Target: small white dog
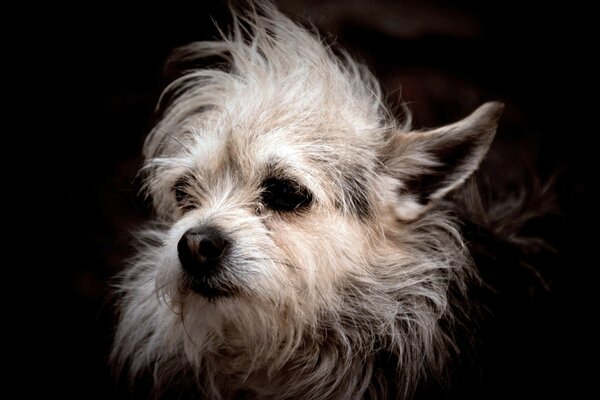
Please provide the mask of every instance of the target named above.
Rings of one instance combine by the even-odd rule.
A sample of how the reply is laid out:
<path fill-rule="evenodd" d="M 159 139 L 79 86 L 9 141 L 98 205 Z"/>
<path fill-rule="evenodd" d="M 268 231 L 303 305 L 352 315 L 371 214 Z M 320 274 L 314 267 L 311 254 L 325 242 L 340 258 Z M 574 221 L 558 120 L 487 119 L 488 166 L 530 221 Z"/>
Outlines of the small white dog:
<path fill-rule="evenodd" d="M 189 70 L 166 89 L 164 116 L 145 141 L 145 187 L 154 204 L 157 220 L 145 230 L 139 253 L 120 279 L 120 317 L 112 356 L 117 369 L 127 369 L 133 378 L 150 370 L 157 388 L 179 384 L 195 385 L 204 398 L 318 399 L 409 398 L 422 380 L 441 375 L 446 360 L 457 353 L 455 334 L 470 320 L 466 288 L 478 283 L 478 275 L 453 214 L 449 195 L 477 169 L 492 142 L 503 105 L 489 102 L 458 123 L 428 131 L 412 131 L 408 122 L 398 123 L 384 105 L 379 85 L 367 69 L 345 55 L 337 56 L 315 35 L 297 25 L 266 3 L 245 12 L 234 12 L 233 32 L 219 41 L 195 43 L 179 51 L 182 60 L 221 57 L 224 61 L 219 67 Z"/>

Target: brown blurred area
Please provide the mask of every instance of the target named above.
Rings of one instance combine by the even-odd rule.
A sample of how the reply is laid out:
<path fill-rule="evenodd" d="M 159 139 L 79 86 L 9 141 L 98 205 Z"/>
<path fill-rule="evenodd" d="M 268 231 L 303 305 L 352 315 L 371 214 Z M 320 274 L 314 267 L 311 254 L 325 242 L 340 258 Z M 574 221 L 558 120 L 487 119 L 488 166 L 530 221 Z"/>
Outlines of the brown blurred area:
<path fill-rule="evenodd" d="M 592 89 L 591 53 L 593 25 L 586 23 L 590 11 L 575 3 L 530 4 L 514 1 L 481 1 L 279 0 L 280 9 L 304 21 L 312 21 L 328 43 L 335 43 L 369 66 L 380 79 L 390 104 L 398 111 L 404 103 L 412 110 L 416 128 L 433 127 L 459 119 L 487 100 L 502 100 L 508 105 L 486 167 L 502 185 L 508 185 L 527 171 L 534 171 L 544 180 L 557 175 L 556 189 L 562 217 L 560 236 L 553 237 L 565 266 L 550 276 L 553 292 L 531 314 L 520 315 L 510 333 L 511 340 L 523 335 L 529 341 L 503 359 L 488 389 L 489 398 L 564 398 L 578 398 L 593 375 L 583 364 L 594 339 L 589 311 L 596 262 L 588 256 L 594 234 L 588 234 L 591 209 L 592 158 L 591 130 L 583 120 L 591 115 L 584 94 Z M 229 19 L 223 2 L 195 2 L 148 4 L 135 8 L 112 4 L 52 8 L 53 17 L 40 15 L 40 54 L 37 58 L 52 86 L 46 93 L 50 116 L 44 121 L 49 134 L 40 139 L 52 152 L 48 171 L 43 171 L 52 207 L 49 225 L 63 233 L 52 235 L 49 257 L 57 267 L 44 268 L 40 276 L 41 312 L 29 309 L 25 315 L 34 328 L 26 329 L 35 337 L 26 344 L 32 354 L 23 358 L 24 383 L 19 386 L 23 396 L 40 391 L 63 398 L 99 399 L 144 398 L 144 394 L 129 391 L 126 379 L 117 384 L 107 364 L 113 321 L 109 284 L 132 252 L 130 232 L 151 215 L 147 204 L 137 193 L 142 141 L 153 124 L 153 108 L 166 81 L 162 73 L 163 62 L 173 48 L 196 40 L 211 39 L 217 35 L 213 19 L 224 27 Z"/>

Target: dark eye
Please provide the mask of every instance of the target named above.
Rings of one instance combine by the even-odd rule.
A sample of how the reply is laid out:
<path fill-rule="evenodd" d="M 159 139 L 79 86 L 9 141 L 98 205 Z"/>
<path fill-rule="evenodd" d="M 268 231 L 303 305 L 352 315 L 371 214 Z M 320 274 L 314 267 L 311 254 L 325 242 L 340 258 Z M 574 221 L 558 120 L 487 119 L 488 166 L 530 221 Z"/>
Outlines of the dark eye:
<path fill-rule="evenodd" d="M 178 206 L 185 211 L 191 211 L 195 206 L 192 196 L 189 193 L 189 187 L 188 178 L 182 177 L 177 180 L 173 187 L 174 192 L 176 201 Z"/>
<path fill-rule="evenodd" d="M 312 201 L 312 197 L 309 191 L 295 182 L 286 179 L 272 178 L 268 178 L 263 184 L 262 200 L 265 205 L 270 208 L 277 211 L 292 211 L 301 209 L 309 205 Z"/>

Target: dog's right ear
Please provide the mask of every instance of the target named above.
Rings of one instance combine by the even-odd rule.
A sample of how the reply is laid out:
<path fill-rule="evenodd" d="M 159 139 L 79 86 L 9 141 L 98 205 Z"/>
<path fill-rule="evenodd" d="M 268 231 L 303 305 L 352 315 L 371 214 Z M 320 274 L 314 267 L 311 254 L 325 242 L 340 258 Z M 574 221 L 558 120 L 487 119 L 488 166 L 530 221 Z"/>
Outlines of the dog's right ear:
<path fill-rule="evenodd" d="M 396 183 L 395 191 L 396 197 L 396 213 L 399 219 L 413 220 L 419 217 L 431 204 L 462 184 L 479 166 L 495 135 L 498 120 L 502 114 L 503 104 L 498 102 L 491 102 L 483 105 L 470 115 L 459 122 L 429 131 L 395 133 L 384 147 L 381 159 L 388 172 Z"/>

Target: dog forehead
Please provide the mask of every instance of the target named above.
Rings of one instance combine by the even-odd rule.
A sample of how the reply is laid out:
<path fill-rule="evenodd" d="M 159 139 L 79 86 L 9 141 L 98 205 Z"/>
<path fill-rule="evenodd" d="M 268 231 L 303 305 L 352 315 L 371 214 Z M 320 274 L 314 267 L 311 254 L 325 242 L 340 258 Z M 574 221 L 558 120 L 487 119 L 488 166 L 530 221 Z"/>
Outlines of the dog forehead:
<path fill-rule="evenodd" d="M 346 164 L 355 164 L 372 156 L 373 141 L 367 133 L 358 132 L 354 127 L 347 123 L 330 124 L 311 121 L 292 122 L 288 121 L 279 121 L 275 123 L 266 123 L 259 118 L 234 122 L 229 117 L 227 121 L 193 130 L 193 157 L 199 168 L 211 166 L 222 168 L 234 166 L 246 172 L 259 169 L 266 165 L 275 166 L 295 170 L 299 173 L 311 173 L 311 170 L 334 169 L 338 168 L 348 169 Z"/>

